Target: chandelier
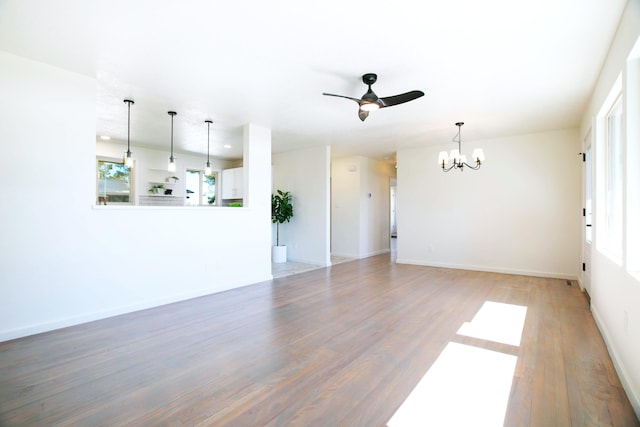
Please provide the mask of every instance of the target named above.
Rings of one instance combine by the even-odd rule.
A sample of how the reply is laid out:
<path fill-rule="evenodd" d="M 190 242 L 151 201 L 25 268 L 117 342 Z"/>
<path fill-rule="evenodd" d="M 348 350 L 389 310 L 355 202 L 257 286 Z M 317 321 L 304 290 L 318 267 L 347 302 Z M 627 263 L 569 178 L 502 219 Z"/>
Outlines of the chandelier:
<path fill-rule="evenodd" d="M 473 149 L 472 157 L 474 164 L 469 164 L 465 155 L 461 154 L 461 128 L 464 122 L 458 122 L 454 125 L 458 126 L 458 134 L 451 140 L 458 143 L 458 149 L 452 149 L 449 155 L 446 151 L 441 151 L 439 154 L 438 162 L 442 167 L 443 171 L 447 172 L 453 169 L 458 169 L 463 172 L 465 166 L 473 170 L 478 170 L 485 159 L 483 150 L 479 148 Z"/>

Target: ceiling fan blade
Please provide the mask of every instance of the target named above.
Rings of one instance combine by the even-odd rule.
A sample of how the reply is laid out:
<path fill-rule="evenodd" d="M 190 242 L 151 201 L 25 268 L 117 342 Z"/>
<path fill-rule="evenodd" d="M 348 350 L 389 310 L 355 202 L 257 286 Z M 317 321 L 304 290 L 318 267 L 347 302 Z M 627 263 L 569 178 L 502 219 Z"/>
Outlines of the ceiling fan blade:
<path fill-rule="evenodd" d="M 344 98 L 352 100 L 360 104 L 360 99 L 350 97 L 342 95 L 333 94 L 329 93 L 323 93 L 323 95 L 328 96 L 330 96 Z"/>
<path fill-rule="evenodd" d="M 417 99 L 418 98 L 424 96 L 424 92 L 415 90 L 416 91 L 411 91 L 406 93 L 388 97 L 379 98 L 378 102 L 381 108 L 400 104 Z"/>
<path fill-rule="evenodd" d="M 368 117 L 369 113 L 368 111 L 365 111 L 359 108 L 358 115 L 361 121 L 363 121 Z"/>

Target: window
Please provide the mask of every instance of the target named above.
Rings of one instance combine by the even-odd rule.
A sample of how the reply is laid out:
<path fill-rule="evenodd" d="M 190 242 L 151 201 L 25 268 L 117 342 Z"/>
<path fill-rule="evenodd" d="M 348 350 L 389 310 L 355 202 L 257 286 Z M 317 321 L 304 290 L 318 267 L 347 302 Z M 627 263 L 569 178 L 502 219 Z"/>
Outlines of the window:
<path fill-rule="evenodd" d="M 622 97 L 618 96 L 606 117 L 606 143 L 605 204 L 606 231 L 605 238 L 605 247 L 608 252 L 618 259 L 622 259 L 623 238 L 623 149 L 622 126 Z"/>
<path fill-rule="evenodd" d="M 640 196 L 640 169 L 637 165 L 640 161 L 640 114 L 640 39 L 639 37 L 628 60 L 627 67 L 625 102 L 626 132 L 625 145 L 626 173 L 626 246 L 627 250 L 626 255 L 627 268 L 634 276 L 640 280 L 640 220 Z"/>
<path fill-rule="evenodd" d="M 589 142 L 584 154 L 585 158 L 585 220 L 585 239 L 587 243 L 592 243 L 593 205 L 593 194 L 592 171 L 593 173 L 592 151 L 590 142 Z M 590 139 L 590 135 L 586 138 Z"/>
<path fill-rule="evenodd" d="M 207 205 L 215 205 L 216 199 L 216 173 L 212 173 L 211 175 L 205 175 L 203 171 L 197 170 L 187 170 L 186 175 L 186 203 L 188 206 Z"/>
<path fill-rule="evenodd" d="M 131 176 L 130 169 L 124 165 L 123 161 L 104 158 L 97 158 L 97 198 L 96 203 L 105 205 L 110 204 L 132 204 L 131 183 Z"/>

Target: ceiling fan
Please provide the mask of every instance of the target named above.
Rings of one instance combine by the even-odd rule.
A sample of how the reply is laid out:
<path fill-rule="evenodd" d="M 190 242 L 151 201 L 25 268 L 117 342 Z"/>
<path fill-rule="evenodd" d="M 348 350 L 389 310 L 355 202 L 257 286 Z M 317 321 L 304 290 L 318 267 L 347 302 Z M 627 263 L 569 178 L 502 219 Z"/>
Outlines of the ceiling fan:
<path fill-rule="evenodd" d="M 372 91 L 371 87 L 377 80 L 377 75 L 373 73 L 367 73 L 362 76 L 362 80 L 364 84 L 368 85 L 368 89 L 361 99 L 354 98 L 347 96 L 328 93 L 323 93 L 323 95 L 345 98 L 352 100 L 358 103 L 359 107 L 358 115 L 361 121 L 364 121 L 368 116 L 369 112 L 382 108 L 400 104 L 416 99 L 423 96 L 424 92 L 416 90 L 393 96 L 380 98 Z"/>

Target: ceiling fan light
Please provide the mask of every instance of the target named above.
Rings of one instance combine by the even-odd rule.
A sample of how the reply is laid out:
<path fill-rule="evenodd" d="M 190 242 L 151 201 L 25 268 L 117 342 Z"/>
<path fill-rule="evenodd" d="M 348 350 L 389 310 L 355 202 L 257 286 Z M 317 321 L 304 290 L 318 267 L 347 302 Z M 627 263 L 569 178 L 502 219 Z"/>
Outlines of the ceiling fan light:
<path fill-rule="evenodd" d="M 360 103 L 360 109 L 368 112 L 378 110 L 380 107 L 378 103 L 374 102 L 365 102 L 367 101 Z"/>

